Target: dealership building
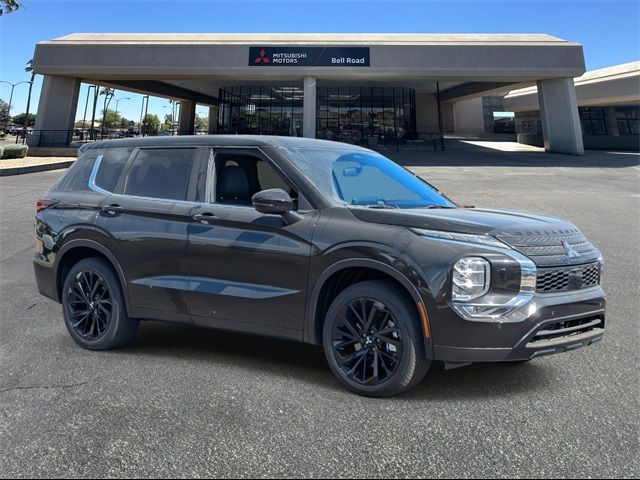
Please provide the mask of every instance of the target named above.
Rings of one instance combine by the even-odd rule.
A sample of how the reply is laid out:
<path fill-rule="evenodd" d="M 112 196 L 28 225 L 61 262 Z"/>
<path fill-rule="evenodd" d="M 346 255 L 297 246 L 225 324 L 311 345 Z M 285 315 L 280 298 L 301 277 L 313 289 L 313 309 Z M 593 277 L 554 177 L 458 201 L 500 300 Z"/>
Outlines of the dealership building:
<path fill-rule="evenodd" d="M 640 61 L 628 63 L 587 72 L 574 80 L 579 114 L 585 149 L 608 149 L 636 151 L 640 150 Z M 529 87 L 509 92 L 503 100 L 503 108 L 515 112 L 515 126 L 519 142 L 539 146 L 544 144 L 539 94 L 535 88 Z"/>
<path fill-rule="evenodd" d="M 31 146 L 64 146 L 69 143 L 60 133 L 74 129 L 81 82 L 180 101 L 179 133 L 193 134 L 196 105 L 209 107 L 209 133 L 290 135 L 331 139 L 365 145 L 381 141 L 423 142 L 465 125 L 465 105 L 471 101 L 529 87 L 535 92 L 541 139 L 547 151 L 581 155 L 584 150 L 574 78 L 586 73 L 582 45 L 541 34 L 512 35 L 350 34 L 73 34 L 37 44 L 33 61 L 34 72 L 44 75 L 34 134 L 28 139 Z"/>

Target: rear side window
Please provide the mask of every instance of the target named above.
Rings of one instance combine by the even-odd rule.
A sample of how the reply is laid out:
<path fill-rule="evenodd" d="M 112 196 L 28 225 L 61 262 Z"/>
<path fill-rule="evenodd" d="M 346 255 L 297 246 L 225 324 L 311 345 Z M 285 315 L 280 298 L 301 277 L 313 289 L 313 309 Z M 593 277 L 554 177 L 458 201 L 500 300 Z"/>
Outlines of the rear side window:
<path fill-rule="evenodd" d="M 100 163 L 94 183 L 99 187 L 110 192 L 113 191 L 132 150 L 128 148 L 110 148 L 105 151 Z"/>
<path fill-rule="evenodd" d="M 195 149 L 151 149 L 141 150 L 136 156 L 126 179 L 123 193 L 126 195 L 157 198 L 173 200 L 186 200 Z"/>
<path fill-rule="evenodd" d="M 55 191 L 78 191 L 89 190 L 88 183 L 96 158 L 95 154 L 87 154 L 80 157 L 67 171 L 57 183 L 51 189 Z"/>

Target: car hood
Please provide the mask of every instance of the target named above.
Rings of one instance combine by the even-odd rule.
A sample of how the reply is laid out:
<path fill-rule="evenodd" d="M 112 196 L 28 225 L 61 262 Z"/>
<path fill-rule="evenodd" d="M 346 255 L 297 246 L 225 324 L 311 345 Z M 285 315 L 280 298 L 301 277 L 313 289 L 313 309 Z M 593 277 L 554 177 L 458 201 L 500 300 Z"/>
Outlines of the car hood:
<path fill-rule="evenodd" d="M 506 209 L 468 208 L 438 209 L 380 209 L 359 207 L 350 209 L 356 217 L 363 221 L 409 227 L 461 233 L 491 235 L 531 258 L 540 266 L 552 266 L 584 263 L 597 260 L 599 251 L 591 245 L 576 226 L 564 220 L 550 216 Z"/>

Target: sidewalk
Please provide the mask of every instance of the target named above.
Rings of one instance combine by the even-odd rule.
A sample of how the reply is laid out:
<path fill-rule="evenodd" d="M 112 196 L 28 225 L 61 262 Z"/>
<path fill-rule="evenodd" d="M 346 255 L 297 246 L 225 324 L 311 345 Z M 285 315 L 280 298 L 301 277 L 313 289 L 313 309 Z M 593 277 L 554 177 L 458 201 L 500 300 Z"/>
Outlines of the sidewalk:
<path fill-rule="evenodd" d="M 28 156 L 24 158 L 14 159 L 0 159 L 0 176 L 16 175 L 20 174 L 67 168 L 75 161 L 77 157 L 30 157 Z"/>

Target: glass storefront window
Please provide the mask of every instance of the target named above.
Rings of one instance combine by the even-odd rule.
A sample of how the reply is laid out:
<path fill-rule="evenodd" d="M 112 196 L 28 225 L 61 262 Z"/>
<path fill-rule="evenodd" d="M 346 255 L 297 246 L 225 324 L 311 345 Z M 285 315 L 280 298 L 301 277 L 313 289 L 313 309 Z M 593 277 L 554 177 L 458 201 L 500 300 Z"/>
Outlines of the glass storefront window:
<path fill-rule="evenodd" d="M 579 111 L 583 135 L 607 135 L 607 130 L 604 108 L 602 107 L 579 107 Z"/>
<path fill-rule="evenodd" d="M 317 86 L 316 137 L 366 146 L 375 146 L 380 143 L 417 139 L 415 115 L 415 94 L 414 89 L 385 87 Z M 217 133 L 302 136 L 303 114 L 303 88 L 299 86 L 231 86 L 220 89 Z"/>
<path fill-rule="evenodd" d="M 621 106 L 615 107 L 617 126 L 618 124 L 618 131 L 619 135 L 640 135 L 640 106 Z"/>
<path fill-rule="evenodd" d="M 372 147 L 380 143 L 398 140 L 408 140 L 417 138 L 415 116 L 415 93 L 413 89 L 388 87 L 326 87 L 322 86 L 317 88 L 317 137 L 332 140 Z"/>
<path fill-rule="evenodd" d="M 295 86 L 233 86 L 220 89 L 219 94 L 219 108 L 217 133 L 240 134 L 262 134 L 269 135 L 302 136 L 303 88 Z"/>

